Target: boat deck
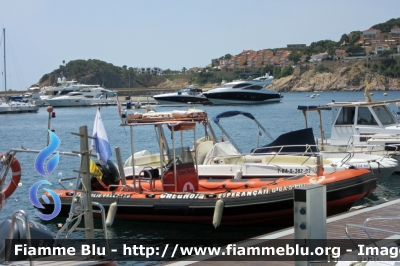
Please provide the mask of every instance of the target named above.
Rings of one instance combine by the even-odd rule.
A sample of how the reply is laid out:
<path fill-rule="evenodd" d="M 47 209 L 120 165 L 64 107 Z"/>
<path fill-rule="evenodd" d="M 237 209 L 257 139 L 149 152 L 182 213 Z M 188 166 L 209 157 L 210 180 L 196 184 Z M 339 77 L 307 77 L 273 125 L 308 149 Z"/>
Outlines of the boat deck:
<path fill-rule="evenodd" d="M 384 203 L 370 207 L 350 211 L 346 213 L 333 216 L 327 219 L 327 239 L 342 240 L 351 244 L 349 237 L 345 234 L 345 228 L 347 224 L 351 224 L 362 225 L 367 218 L 381 216 L 390 216 L 397 215 L 400 222 L 400 199 L 397 198 Z M 224 265 L 239 266 L 267 265 L 295 265 L 295 261 L 251 261 L 251 256 L 206 256 L 206 259 L 196 259 L 196 257 L 180 261 L 166 263 L 169 265 L 179 266 L 184 265 Z M 241 242 L 241 246 L 257 247 L 255 246 L 266 247 L 271 246 L 268 242 L 277 239 L 294 239 L 294 227 L 274 232 Z M 399 223 L 392 220 L 380 220 L 368 222 L 368 227 L 383 228 L 387 230 L 399 231 Z M 361 229 L 355 228 L 350 228 L 349 231 L 353 239 L 362 240 L 367 240 L 367 236 Z M 391 241 L 393 244 L 393 234 L 389 234 L 380 232 L 371 232 L 372 239 L 385 239 L 392 237 Z M 314 265 L 335 265 L 337 262 L 323 263 L 311 264 Z M 400 239 L 397 234 L 396 240 Z M 373 242 L 367 241 L 368 245 Z M 356 250 L 355 245 L 353 250 Z"/>

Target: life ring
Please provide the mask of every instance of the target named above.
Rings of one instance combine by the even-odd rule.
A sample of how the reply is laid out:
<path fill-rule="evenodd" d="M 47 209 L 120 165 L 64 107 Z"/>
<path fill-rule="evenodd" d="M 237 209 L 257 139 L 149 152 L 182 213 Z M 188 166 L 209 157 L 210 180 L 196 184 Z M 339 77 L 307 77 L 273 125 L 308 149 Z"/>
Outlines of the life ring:
<path fill-rule="evenodd" d="M 17 158 L 13 157 L 11 162 L 10 167 L 12 171 L 12 177 L 11 181 L 7 186 L 6 188 L 2 190 L 0 197 L 0 206 L 2 203 L 3 199 L 6 199 L 12 195 L 17 188 L 21 178 L 21 167 L 19 162 Z M 8 160 L 4 154 L 2 157 L 2 161 L 8 164 Z"/>

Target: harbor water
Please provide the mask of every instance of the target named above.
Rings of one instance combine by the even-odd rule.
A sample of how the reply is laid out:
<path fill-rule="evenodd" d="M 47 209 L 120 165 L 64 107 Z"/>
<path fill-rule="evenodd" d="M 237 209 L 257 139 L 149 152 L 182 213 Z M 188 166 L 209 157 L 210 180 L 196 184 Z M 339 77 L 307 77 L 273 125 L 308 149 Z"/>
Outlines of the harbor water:
<path fill-rule="evenodd" d="M 298 105 L 324 105 L 332 101 L 336 102 L 354 100 L 360 101 L 364 100 L 363 92 L 306 92 L 302 93 L 283 93 L 282 103 L 259 105 L 212 106 L 194 106 L 198 109 L 205 110 L 210 118 L 224 111 L 237 110 L 251 113 L 274 138 L 285 132 L 305 128 L 305 120 L 302 112 L 296 109 Z M 280 229 L 279 225 L 272 227 L 255 226 L 247 227 L 237 227 L 223 226 L 215 229 L 211 223 L 204 225 L 168 223 L 156 223 L 116 220 L 112 227 L 108 229 L 109 237 L 120 240 L 129 239 L 197 239 L 205 237 L 211 239 L 246 239 Z M 77 170 L 79 166 L 77 158 L 60 157 L 60 162 L 56 169 L 50 176 L 44 177 L 35 172 L 34 168 L 35 154 L 18 153 L 17 157 L 21 164 L 22 170 L 21 184 L 7 202 L 0 212 L 0 221 L 11 215 L 14 211 L 22 209 L 26 212 L 31 220 L 44 224 L 55 233 L 58 229 L 58 225 L 65 222 L 66 217 L 57 217 L 49 221 L 43 221 L 35 214 L 35 210 L 28 197 L 30 186 L 41 179 L 48 179 L 52 184 L 51 189 L 60 189 L 58 179 L 77 175 L 71 170 Z M 4 153 L 10 149 L 19 148 L 41 150 L 47 146 L 48 113 L 45 107 L 40 109 L 38 113 L 0 115 L 0 153 Z M 80 151 L 79 138 L 70 132 L 78 132 L 80 126 L 87 126 L 89 135 L 91 135 L 96 114 L 96 107 L 55 108 L 56 117 L 51 119 L 50 127 L 61 140 L 58 151 L 62 152 Z M 254 122 L 242 115 L 231 118 L 222 119 L 220 123 L 238 145 L 242 152 L 246 153 L 259 145 L 267 144 L 272 141 L 264 134 L 259 137 L 259 130 Z M 101 107 L 101 115 L 108 139 L 113 150 L 112 161 L 116 162 L 114 147 L 120 147 L 123 161 L 131 155 L 130 134 L 129 127 L 121 127 L 117 106 Z M 134 129 L 134 152 L 145 150 L 152 152 L 158 151 L 154 127 L 139 127 Z M 400 99 L 400 91 L 388 91 L 386 97 L 382 91 L 375 91 L 372 100 L 387 100 Z M 332 122 L 332 111 L 323 111 L 323 117 L 325 136 L 330 137 L 330 126 Z M 395 193 L 400 192 L 400 177 L 392 175 L 384 185 L 391 188 Z M 315 136 L 319 136 L 319 119 L 316 113 L 309 116 L 309 126 L 313 128 Z M 154 106 L 155 111 L 185 110 L 189 107 L 174 107 Z M 223 137 L 221 130 L 213 123 L 213 129 L 219 139 Z M 377 189 L 375 198 L 388 195 Z M 72 238 L 83 238 L 85 233 L 77 232 Z M 200 125 L 197 131 L 197 137 L 201 137 L 203 133 Z M 395 104 L 389 106 L 395 113 L 398 109 Z M 101 221 L 96 219 L 95 223 L 98 227 Z M 72 181 L 69 186 L 74 187 Z M 314 98 L 310 97 L 314 93 Z"/>

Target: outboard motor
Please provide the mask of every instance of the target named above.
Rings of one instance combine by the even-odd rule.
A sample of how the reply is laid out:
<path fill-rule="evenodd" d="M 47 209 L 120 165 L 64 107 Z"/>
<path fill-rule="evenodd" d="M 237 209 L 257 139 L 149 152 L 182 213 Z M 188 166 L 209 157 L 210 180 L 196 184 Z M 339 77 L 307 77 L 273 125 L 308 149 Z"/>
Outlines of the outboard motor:
<path fill-rule="evenodd" d="M 12 216 L 6 219 L 0 223 L 0 262 L 1 264 L 5 262 L 6 258 L 8 241 L 11 229 L 13 232 L 13 245 L 18 244 L 27 244 L 26 235 L 27 226 L 29 226 L 31 237 L 31 247 L 52 247 L 55 240 L 53 235 L 49 229 L 45 226 L 35 222 L 29 221 L 28 225 L 24 223 L 23 216 L 16 216 L 14 227 L 12 230 L 11 226 Z M 16 256 L 12 248 L 9 260 L 8 261 L 26 260 L 30 257 L 23 252 L 21 252 Z"/>
<path fill-rule="evenodd" d="M 101 171 L 103 175 L 101 180 L 99 180 L 95 177 L 91 177 L 91 184 L 92 190 L 96 190 L 105 191 L 107 190 L 109 185 L 118 185 L 120 180 L 120 176 L 117 168 L 114 163 L 113 163 L 109 160 L 107 163 L 107 167 L 103 167 L 100 163 L 96 163 L 97 166 Z M 114 187 L 113 189 L 109 189 L 111 190 L 115 189 Z"/>

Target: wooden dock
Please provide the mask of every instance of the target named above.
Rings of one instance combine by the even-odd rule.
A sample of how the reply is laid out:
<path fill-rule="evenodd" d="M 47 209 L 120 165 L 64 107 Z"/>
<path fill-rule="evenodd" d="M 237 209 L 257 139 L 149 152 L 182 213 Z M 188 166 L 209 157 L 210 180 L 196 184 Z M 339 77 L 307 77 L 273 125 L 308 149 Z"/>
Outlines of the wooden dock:
<path fill-rule="evenodd" d="M 91 260 L 87 260 L 87 256 L 77 255 L 75 256 L 54 256 L 43 258 L 37 258 L 33 260 L 33 265 L 38 266 L 38 265 L 45 266 L 61 266 L 59 265 L 66 266 L 114 266 L 118 265 L 111 260 L 104 259 L 100 260 L 101 259 L 95 260 L 96 259 Z M 16 266 L 30 266 L 30 260 L 25 260 L 23 261 L 15 261 L 9 262 L 5 265 Z"/>
<path fill-rule="evenodd" d="M 370 221 L 367 226 L 370 227 L 383 228 L 387 230 L 400 231 L 399 226 L 400 218 L 400 199 L 397 198 L 374 206 L 351 211 L 341 214 L 333 216 L 327 219 L 327 239 L 344 240 L 348 243 L 352 242 L 346 234 L 345 229 L 347 224 L 351 224 L 362 225 L 367 218 L 381 216 L 392 216 L 397 215 L 399 218 L 398 220 L 380 220 Z M 254 261 L 246 260 L 245 256 L 204 256 L 200 257 L 193 257 L 179 261 L 166 263 L 170 266 L 195 265 L 207 265 L 211 266 L 220 265 L 242 266 L 269 265 L 294 265 L 295 261 Z M 294 240 L 294 227 L 286 229 L 264 235 L 248 240 L 240 242 L 240 247 L 267 247 L 272 245 L 267 242 L 279 239 L 283 239 Z M 362 239 L 369 243 L 367 235 L 360 229 L 351 227 L 349 231 L 353 239 Z M 378 232 L 372 232 L 370 236 L 374 239 L 386 239 L 391 238 L 390 242 L 393 242 L 393 234 Z M 320 263 L 313 265 L 335 265 L 336 262 Z M 394 239 L 399 240 L 398 234 Z M 357 248 L 354 246 L 354 250 Z M 352 263 L 350 261 L 348 265 Z"/>

